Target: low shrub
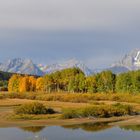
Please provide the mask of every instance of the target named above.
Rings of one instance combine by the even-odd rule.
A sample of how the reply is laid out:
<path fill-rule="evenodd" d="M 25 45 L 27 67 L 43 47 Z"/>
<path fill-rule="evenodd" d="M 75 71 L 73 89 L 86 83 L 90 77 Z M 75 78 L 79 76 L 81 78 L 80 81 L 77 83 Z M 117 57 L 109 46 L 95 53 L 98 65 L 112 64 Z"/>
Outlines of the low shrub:
<path fill-rule="evenodd" d="M 30 103 L 24 104 L 15 109 L 15 113 L 18 114 L 37 114 L 35 115 L 42 114 L 52 114 L 56 112 L 54 110 L 50 108 L 46 108 L 43 104 L 38 102 L 33 102 L 35 103 Z"/>
<path fill-rule="evenodd" d="M 89 117 L 102 118 L 106 118 L 110 117 L 117 116 L 129 115 L 136 114 L 136 113 L 133 108 L 133 107 L 129 105 L 116 104 L 114 105 L 107 105 L 93 106 L 89 106 L 84 108 L 76 109 L 66 109 L 62 110 L 63 114 L 62 115 L 63 118 L 68 119 L 74 118 L 85 117 Z"/>
<path fill-rule="evenodd" d="M 63 108 L 62 113 L 63 111 L 62 118 L 66 119 L 79 118 L 80 118 L 81 114 L 80 112 L 81 110 L 76 109 L 78 110 L 74 109 L 64 109 Z"/>

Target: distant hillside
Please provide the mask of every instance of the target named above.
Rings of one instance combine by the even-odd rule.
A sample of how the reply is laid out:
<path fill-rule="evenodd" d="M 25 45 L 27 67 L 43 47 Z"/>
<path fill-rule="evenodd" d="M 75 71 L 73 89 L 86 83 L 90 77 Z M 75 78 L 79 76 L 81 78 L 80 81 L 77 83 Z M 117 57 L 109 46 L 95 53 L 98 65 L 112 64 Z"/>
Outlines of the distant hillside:
<path fill-rule="evenodd" d="M 4 72 L 0 71 L 0 81 L 8 81 L 13 74 L 13 73 Z"/>
<path fill-rule="evenodd" d="M 0 71 L 0 81 L 8 81 L 10 79 L 12 75 L 16 74 L 18 73 L 13 73 Z M 33 75 L 34 77 L 38 77 L 40 76 Z M 26 74 L 19 74 L 24 76 Z M 32 76 L 32 75 L 28 75 L 27 73 L 28 76 Z"/>

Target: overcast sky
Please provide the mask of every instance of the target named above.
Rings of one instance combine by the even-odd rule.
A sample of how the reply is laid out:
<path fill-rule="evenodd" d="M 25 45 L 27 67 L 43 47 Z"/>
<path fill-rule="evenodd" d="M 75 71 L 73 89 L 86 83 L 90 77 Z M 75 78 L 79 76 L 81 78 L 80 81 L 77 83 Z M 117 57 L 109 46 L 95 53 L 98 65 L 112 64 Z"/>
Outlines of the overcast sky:
<path fill-rule="evenodd" d="M 98 68 L 107 67 L 115 61 L 119 60 L 123 55 L 132 50 L 136 48 L 140 48 L 140 0 L 0 0 L 0 62 L 10 58 L 20 57 L 23 58 L 32 58 L 36 63 L 40 62 L 41 63 L 48 64 L 52 63 L 59 62 L 70 59 L 75 58 L 86 63 L 89 67 L 94 68 Z"/>

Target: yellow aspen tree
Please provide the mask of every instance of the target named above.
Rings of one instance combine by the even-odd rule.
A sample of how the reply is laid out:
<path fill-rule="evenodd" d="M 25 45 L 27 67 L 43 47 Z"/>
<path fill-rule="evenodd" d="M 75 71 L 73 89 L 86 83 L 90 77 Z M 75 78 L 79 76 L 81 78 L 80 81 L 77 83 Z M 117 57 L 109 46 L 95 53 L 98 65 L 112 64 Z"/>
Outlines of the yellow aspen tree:
<path fill-rule="evenodd" d="M 22 92 L 28 92 L 30 89 L 29 77 L 27 76 L 25 76 L 21 78 L 19 86 L 19 91 Z"/>
<path fill-rule="evenodd" d="M 37 79 L 36 84 L 36 90 L 39 91 L 44 91 L 44 87 L 45 81 L 44 83 L 44 78 L 41 77 Z"/>
<path fill-rule="evenodd" d="M 11 92 L 19 92 L 19 87 L 21 76 L 16 74 L 15 74 L 9 79 L 8 86 L 8 91 Z"/>
<path fill-rule="evenodd" d="M 36 89 L 36 78 L 34 76 L 30 76 L 29 79 L 29 85 L 30 91 L 35 91 Z"/>

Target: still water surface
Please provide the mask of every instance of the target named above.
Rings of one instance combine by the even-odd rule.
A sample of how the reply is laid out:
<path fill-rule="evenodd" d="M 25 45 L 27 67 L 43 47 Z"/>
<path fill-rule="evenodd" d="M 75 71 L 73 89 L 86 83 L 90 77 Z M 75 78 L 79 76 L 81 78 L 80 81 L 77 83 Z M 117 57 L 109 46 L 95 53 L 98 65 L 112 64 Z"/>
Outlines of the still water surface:
<path fill-rule="evenodd" d="M 46 126 L 37 127 L 31 126 L 33 127 L 12 128 L 0 128 L 0 140 L 140 140 L 140 126 L 135 126 L 115 127 L 111 127 L 110 125 L 102 123 L 92 124 L 91 123 L 89 124 L 73 125 L 69 126 L 61 126 L 63 127 L 56 126 L 44 127 Z"/>

